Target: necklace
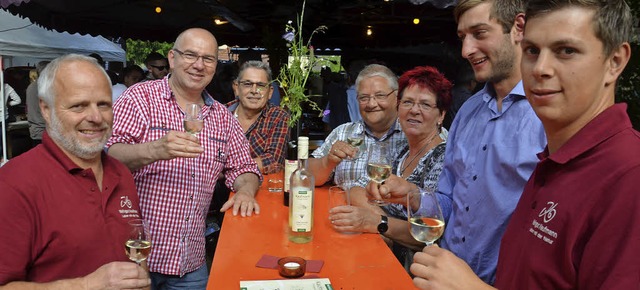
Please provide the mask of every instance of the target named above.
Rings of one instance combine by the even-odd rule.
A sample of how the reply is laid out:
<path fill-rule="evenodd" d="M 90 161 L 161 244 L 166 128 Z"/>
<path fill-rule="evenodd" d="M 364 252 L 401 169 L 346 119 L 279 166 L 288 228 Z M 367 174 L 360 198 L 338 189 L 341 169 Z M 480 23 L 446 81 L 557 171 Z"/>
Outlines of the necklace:
<path fill-rule="evenodd" d="M 418 156 L 422 156 L 422 155 L 426 149 L 431 143 L 435 138 L 437 135 L 437 130 L 430 138 L 429 140 L 418 152 L 409 162 L 405 164 L 403 161 L 403 165 L 405 165 L 401 167 L 400 174 L 401 178 L 403 176 L 406 169 L 415 161 Z M 407 157 L 409 156 L 408 154 Z M 406 162 L 406 157 L 405 160 Z"/>

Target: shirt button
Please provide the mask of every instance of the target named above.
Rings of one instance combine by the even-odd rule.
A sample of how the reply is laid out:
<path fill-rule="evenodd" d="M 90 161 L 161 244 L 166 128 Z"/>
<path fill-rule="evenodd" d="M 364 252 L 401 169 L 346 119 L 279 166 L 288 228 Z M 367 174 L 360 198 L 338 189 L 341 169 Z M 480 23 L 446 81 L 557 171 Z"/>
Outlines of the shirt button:
<path fill-rule="evenodd" d="M 195 178 L 195 174 L 192 173 L 191 176 L 193 178 Z"/>
<path fill-rule="evenodd" d="M 95 192 L 96 188 L 91 188 L 90 190 L 93 192 Z"/>
<path fill-rule="evenodd" d="M 487 149 L 487 145 L 484 145 L 482 148 L 483 151 L 486 151 Z"/>
<path fill-rule="evenodd" d="M 185 242 L 185 237 L 182 237 L 182 242 Z"/>
<path fill-rule="evenodd" d="M 82 177 L 86 177 L 87 175 L 87 173 L 82 173 Z"/>
<path fill-rule="evenodd" d="M 192 200 L 193 200 L 193 195 L 190 195 L 189 199 Z"/>
<path fill-rule="evenodd" d="M 185 217 L 187 218 L 184 220 L 188 222 L 189 221 L 189 217 Z"/>
<path fill-rule="evenodd" d="M 477 175 L 475 175 L 472 177 L 473 181 L 475 181 L 477 179 Z"/>
<path fill-rule="evenodd" d="M 469 211 L 469 207 L 468 206 L 464 209 L 468 212 Z"/>
<path fill-rule="evenodd" d="M 465 242 L 466 240 L 466 238 L 464 237 L 462 237 L 462 242 Z"/>

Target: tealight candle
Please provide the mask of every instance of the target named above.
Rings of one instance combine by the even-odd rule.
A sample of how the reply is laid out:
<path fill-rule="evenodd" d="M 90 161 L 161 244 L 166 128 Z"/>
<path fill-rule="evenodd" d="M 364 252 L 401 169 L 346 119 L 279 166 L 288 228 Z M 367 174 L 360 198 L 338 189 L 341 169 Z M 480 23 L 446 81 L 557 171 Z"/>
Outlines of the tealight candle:
<path fill-rule="evenodd" d="M 284 277 L 289 278 L 297 278 L 302 276 L 305 274 L 306 262 L 305 260 L 299 257 L 285 257 L 278 260 L 278 266 L 279 274 Z"/>

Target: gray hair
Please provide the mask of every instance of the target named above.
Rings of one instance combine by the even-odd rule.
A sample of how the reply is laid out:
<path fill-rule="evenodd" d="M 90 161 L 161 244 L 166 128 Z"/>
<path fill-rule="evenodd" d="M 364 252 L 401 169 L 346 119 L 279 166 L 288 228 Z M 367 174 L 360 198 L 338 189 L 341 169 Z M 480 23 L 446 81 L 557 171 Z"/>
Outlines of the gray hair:
<path fill-rule="evenodd" d="M 95 58 L 77 54 L 67 54 L 55 59 L 43 69 L 38 78 L 38 97 L 42 100 L 49 106 L 53 106 L 55 95 L 55 88 L 54 86 L 55 80 L 58 70 L 63 63 L 75 61 L 82 61 L 90 63 L 100 70 L 108 81 L 110 83 L 110 78 L 102 66 L 98 64 L 97 60 Z"/>
<path fill-rule="evenodd" d="M 268 81 L 270 84 L 272 81 L 272 72 L 269 65 L 267 63 L 260 61 L 254 60 L 250 60 L 243 63 L 240 68 L 236 81 L 240 81 L 245 71 L 246 70 L 250 68 L 259 69 L 260 69 L 266 72 Z"/>
<path fill-rule="evenodd" d="M 364 80 L 369 78 L 378 76 L 386 79 L 389 86 L 392 90 L 398 90 L 398 79 L 395 73 L 394 73 L 387 67 L 382 65 L 376 64 L 372 64 L 365 67 L 359 73 L 355 83 L 356 88 L 360 88 L 359 87 L 360 82 Z"/>

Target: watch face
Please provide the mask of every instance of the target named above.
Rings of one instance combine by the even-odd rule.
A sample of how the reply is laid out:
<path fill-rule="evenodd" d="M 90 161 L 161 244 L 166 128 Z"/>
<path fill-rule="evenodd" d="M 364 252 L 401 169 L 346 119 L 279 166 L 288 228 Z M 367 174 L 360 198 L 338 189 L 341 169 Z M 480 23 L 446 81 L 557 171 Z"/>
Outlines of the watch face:
<path fill-rule="evenodd" d="M 386 223 L 381 223 L 378 225 L 378 229 L 379 233 L 385 233 L 388 229 L 388 224 Z"/>
<path fill-rule="evenodd" d="M 388 219 L 386 216 L 382 216 L 382 220 L 381 221 L 377 227 L 378 232 L 381 233 L 385 233 L 388 229 Z"/>

